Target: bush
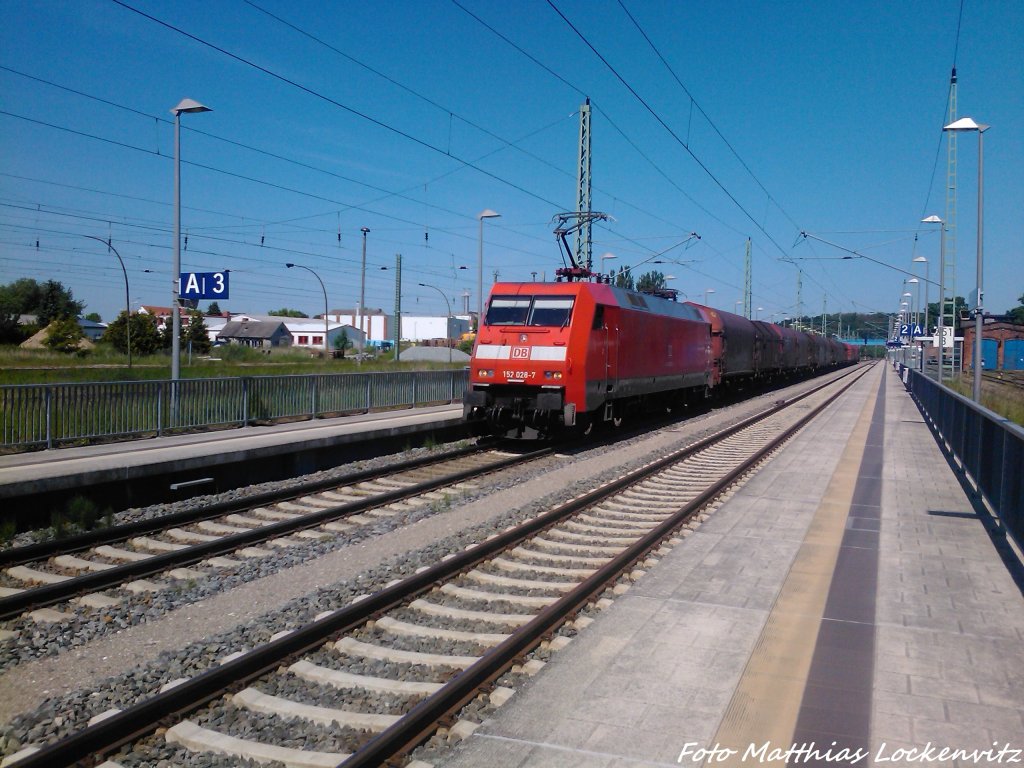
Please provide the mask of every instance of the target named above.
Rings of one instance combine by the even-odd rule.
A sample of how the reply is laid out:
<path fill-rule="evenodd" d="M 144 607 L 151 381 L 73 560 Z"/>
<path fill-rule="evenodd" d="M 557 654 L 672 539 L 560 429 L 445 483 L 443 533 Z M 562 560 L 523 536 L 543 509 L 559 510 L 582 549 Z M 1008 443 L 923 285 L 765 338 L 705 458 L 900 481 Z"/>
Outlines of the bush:
<path fill-rule="evenodd" d="M 79 349 L 79 343 L 83 337 L 82 329 L 74 317 L 65 317 L 54 321 L 47 327 L 47 337 L 44 343 L 48 347 L 53 350 L 68 354 L 75 352 Z"/>

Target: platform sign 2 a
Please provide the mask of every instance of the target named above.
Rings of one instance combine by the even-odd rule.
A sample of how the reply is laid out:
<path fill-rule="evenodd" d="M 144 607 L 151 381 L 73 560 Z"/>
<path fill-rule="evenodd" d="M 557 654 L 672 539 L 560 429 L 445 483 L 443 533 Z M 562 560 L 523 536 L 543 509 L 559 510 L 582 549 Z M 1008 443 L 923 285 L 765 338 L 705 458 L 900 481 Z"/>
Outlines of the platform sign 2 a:
<path fill-rule="evenodd" d="M 900 330 L 899 335 L 909 337 L 918 337 L 924 335 L 922 326 L 919 324 L 914 324 L 904 323 L 900 325 Z"/>
<path fill-rule="evenodd" d="M 192 300 L 203 299 L 224 300 L 229 298 L 229 275 L 228 271 L 208 273 L 180 273 L 179 284 L 179 295 L 181 299 Z"/>

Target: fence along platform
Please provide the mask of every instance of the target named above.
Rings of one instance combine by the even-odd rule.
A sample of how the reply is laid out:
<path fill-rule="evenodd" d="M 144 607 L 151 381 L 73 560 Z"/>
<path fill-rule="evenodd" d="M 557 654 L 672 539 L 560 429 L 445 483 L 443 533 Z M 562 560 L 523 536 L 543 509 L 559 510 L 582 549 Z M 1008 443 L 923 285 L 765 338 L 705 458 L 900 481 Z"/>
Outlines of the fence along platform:
<path fill-rule="evenodd" d="M 0 448 L 55 447 L 69 442 L 159 435 L 182 430 L 247 426 L 251 424 L 367 412 L 378 410 L 455 402 L 460 399 L 468 381 L 465 370 L 324 374 L 153 381 L 0 386 Z"/>

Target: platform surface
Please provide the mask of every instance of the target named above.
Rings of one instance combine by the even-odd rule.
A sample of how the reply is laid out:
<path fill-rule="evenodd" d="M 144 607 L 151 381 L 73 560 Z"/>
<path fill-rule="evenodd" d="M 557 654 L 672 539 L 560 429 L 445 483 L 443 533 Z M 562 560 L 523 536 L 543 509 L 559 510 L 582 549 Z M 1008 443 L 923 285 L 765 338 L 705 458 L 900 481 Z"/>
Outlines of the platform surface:
<path fill-rule="evenodd" d="M 896 373 L 880 362 L 819 419 L 799 434 L 741 490 L 625 593 L 501 709 L 439 764 L 451 768 L 499 768 L 784 765 L 877 766 L 1013 765 L 1024 760 L 1024 609 L 1017 562 L 1006 563 L 999 552 L 1009 549 L 968 497 Z"/>
<path fill-rule="evenodd" d="M 371 440 L 394 433 L 405 433 L 460 424 L 462 417 L 462 404 L 452 404 L 358 414 L 349 416 L 174 435 L 78 447 L 70 447 L 0 456 L 0 496 L 4 487 L 29 482 L 76 483 L 75 478 L 111 470 L 171 464 L 199 464 L 213 456 L 222 461 L 232 454 L 244 455 L 249 452 L 286 451 L 314 444 L 342 440 L 348 441 Z"/>

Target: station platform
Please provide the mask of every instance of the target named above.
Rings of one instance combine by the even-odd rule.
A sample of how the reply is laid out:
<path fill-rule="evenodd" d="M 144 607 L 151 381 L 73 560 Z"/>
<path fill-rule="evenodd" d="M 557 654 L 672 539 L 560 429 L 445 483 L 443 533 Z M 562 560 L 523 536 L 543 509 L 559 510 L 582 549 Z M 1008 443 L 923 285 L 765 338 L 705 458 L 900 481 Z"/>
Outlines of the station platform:
<path fill-rule="evenodd" d="M 465 433 L 461 403 L 447 405 L 375 412 L 342 417 L 163 436 L 136 440 L 0 456 L 0 503 L 5 514 L 44 510 L 75 494 L 87 495 L 99 505 L 110 504 L 116 510 L 138 505 L 174 500 L 201 493 L 212 493 L 254 482 L 254 478 L 274 480 L 329 468 L 350 460 L 375 455 L 390 447 L 399 451 L 404 444 L 415 445 L 428 435 L 439 441 L 456 439 Z"/>
<path fill-rule="evenodd" d="M 635 768 L 641 766 L 807 765 L 812 766 L 950 766 L 1024 763 L 1024 604 L 1019 555 L 964 490 L 898 375 L 885 364 L 876 364 L 860 382 L 796 437 L 735 494 L 584 629 L 508 702 L 437 765 L 447 768 Z"/>

